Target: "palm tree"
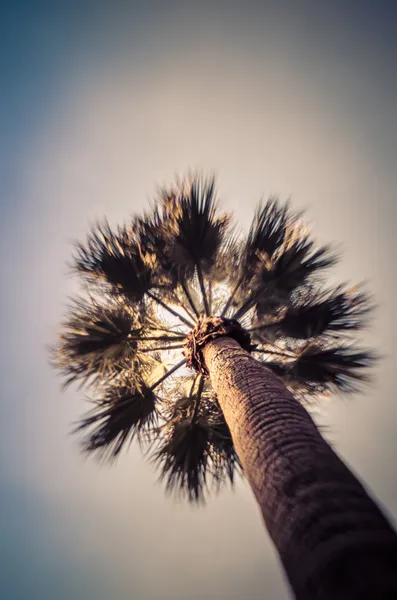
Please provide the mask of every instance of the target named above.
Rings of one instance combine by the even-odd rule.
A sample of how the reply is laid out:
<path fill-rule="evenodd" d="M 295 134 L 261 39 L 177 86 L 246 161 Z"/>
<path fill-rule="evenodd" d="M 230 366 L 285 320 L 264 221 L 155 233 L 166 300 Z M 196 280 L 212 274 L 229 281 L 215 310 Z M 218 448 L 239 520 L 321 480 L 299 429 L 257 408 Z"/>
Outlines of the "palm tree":
<path fill-rule="evenodd" d="M 247 237 L 238 236 L 229 215 L 220 213 L 213 180 L 192 175 L 168 188 L 160 188 L 152 208 L 142 217 L 134 216 L 128 224 L 113 230 L 106 221 L 93 227 L 85 244 L 77 243 L 72 266 L 84 283 L 80 297 L 72 301 L 52 358 L 68 384 L 77 380 L 95 390 L 91 411 L 76 425 L 85 451 L 111 461 L 135 438 L 147 449 L 169 491 L 175 490 L 191 501 L 200 502 L 209 490 L 235 480 L 236 473 L 244 474 L 252 489 L 297 599 L 397 598 L 397 537 L 378 507 L 320 434 L 304 403 L 336 391 L 350 392 L 367 379 L 373 353 L 355 346 L 354 336 L 365 324 L 371 301 L 359 288 L 326 288 L 323 275 L 338 259 L 328 246 L 316 247 L 300 215 L 273 197 L 258 207 Z"/>

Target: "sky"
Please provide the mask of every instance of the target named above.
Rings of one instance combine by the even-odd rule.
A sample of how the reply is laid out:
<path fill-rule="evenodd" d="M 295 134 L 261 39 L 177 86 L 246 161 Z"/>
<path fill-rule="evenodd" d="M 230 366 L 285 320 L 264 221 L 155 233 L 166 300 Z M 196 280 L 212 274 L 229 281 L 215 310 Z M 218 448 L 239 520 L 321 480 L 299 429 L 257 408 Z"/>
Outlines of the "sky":
<path fill-rule="evenodd" d="M 154 472 L 134 446 L 111 468 L 81 457 L 76 440 L 69 435 L 71 425 L 85 409 L 82 392 L 71 388 L 62 393 L 57 375 L 49 366 L 47 346 L 54 341 L 67 299 L 77 286 L 66 274 L 74 239 L 83 239 L 91 223 L 105 214 L 115 224 L 146 208 L 157 187 L 193 167 L 217 174 L 221 201 L 245 230 L 260 198 L 275 193 L 304 209 L 318 241 L 336 243 L 344 258 L 331 277 L 332 281 L 364 282 L 378 304 L 371 326 L 362 339 L 383 356 L 374 370 L 374 381 L 365 393 L 324 401 L 314 413 L 337 451 L 374 494 L 393 521 L 397 523 L 397 412 L 393 403 L 396 327 L 394 318 L 396 237 L 397 71 L 396 4 L 392 1 L 205 2 L 80 2 L 50 3 L 33 1 L 5 3 L 1 22 L 0 199 L 1 328 L 0 393 L 0 596 L 8 600 L 84 600 L 117 600 L 286 599 L 289 592 L 278 560 L 248 486 L 243 482 L 211 499 L 205 508 L 193 508 L 166 496 Z"/>

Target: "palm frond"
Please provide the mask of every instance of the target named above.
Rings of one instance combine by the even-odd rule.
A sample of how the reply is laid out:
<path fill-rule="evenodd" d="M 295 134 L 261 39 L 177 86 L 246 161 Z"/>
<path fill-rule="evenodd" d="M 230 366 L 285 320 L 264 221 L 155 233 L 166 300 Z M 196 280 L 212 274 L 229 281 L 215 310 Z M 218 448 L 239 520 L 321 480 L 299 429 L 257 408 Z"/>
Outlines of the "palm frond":
<path fill-rule="evenodd" d="M 152 286 L 152 278 L 153 270 L 149 255 L 144 256 L 131 231 L 121 227 L 113 232 L 106 220 L 103 224 L 97 224 L 92 230 L 85 245 L 80 243 L 76 244 L 76 251 L 74 259 L 74 269 L 87 278 L 93 284 L 98 283 L 107 284 L 114 294 L 124 294 L 130 301 L 139 302 Z"/>
<path fill-rule="evenodd" d="M 171 395 L 166 403 L 163 415 L 169 424 L 188 423 L 199 423 L 208 429 L 208 439 L 206 449 L 207 458 L 206 463 L 207 474 L 211 478 L 206 480 L 206 489 L 211 481 L 218 491 L 222 484 L 228 480 L 233 484 L 237 473 L 241 473 L 241 465 L 236 453 L 230 432 L 225 420 L 221 409 L 208 382 L 201 375 L 197 387 L 197 374 L 196 377 L 186 378 L 185 387 L 190 387 L 189 393 L 177 396 Z M 199 490 L 200 500 L 204 499 L 205 488 Z M 184 388 L 179 381 L 177 389 Z"/>
<path fill-rule="evenodd" d="M 146 371 L 152 366 L 153 358 L 144 354 L 156 352 L 160 348 L 166 350 L 181 348 L 185 336 L 171 333 L 166 334 L 156 330 L 156 323 L 149 319 L 147 323 L 143 315 L 137 313 L 126 305 L 111 299 L 108 303 L 102 304 L 92 297 L 85 298 L 79 297 L 70 304 L 68 318 L 62 323 L 63 331 L 59 337 L 59 342 L 51 351 L 51 362 L 65 378 L 64 387 L 78 380 L 83 384 L 95 384 L 110 381 L 128 371 L 141 372 Z M 153 324 L 152 331 L 148 322 Z"/>
<path fill-rule="evenodd" d="M 218 489 L 228 479 L 233 486 L 237 474 L 242 474 L 242 469 L 240 461 L 236 452 L 229 428 L 222 415 L 219 419 L 218 423 L 212 425 L 210 429 L 210 447 L 211 467 L 214 480 Z"/>
<path fill-rule="evenodd" d="M 242 253 L 243 261 L 254 270 L 256 261 L 261 261 L 264 255 L 270 258 L 281 248 L 296 220 L 296 216 L 290 211 L 287 203 L 281 205 L 277 198 L 271 198 L 257 209 Z"/>
<path fill-rule="evenodd" d="M 183 294 L 188 304 L 188 308 L 186 307 L 186 303 L 182 301 L 181 304 L 185 311 L 189 314 L 189 310 L 192 310 L 194 314 L 192 315 L 190 312 L 190 317 L 194 323 L 198 317 L 199 319 L 200 313 L 200 303 L 195 292 L 189 284 L 189 283 L 181 279 L 180 284 Z"/>
<path fill-rule="evenodd" d="M 307 395 L 324 394 L 336 391 L 351 393 L 357 391 L 359 384 L 368 381 L 368 369 L 378 357 L 368 350 L 358 350 L 351 346 L 325 347 L 309 343 L 297 354 L 295 360 L 270 360 L 265 362 L 266 366 L 278 375 L 293 392 L 300 395 Z"/>
<path fill-rule="evenodd" d="M 106 305 L 101 305 L 93 298 L 78 298 L 70 305 L 68 318 L 63 322 L 63 332 L 60 336 L 58 345 L 52 349 L 52 361 L 66 379 L 65 386 L 79 379 L 86 383 L 91 379 L 95 381 L 111 378 L 119 374 L 130 365 L 137 353 L 138 340 L 143 334 L 143 330 L 135 315 L 123 305 L 111 302 Z"/>
<path fill-rule="evenodd" d="M 157 419 L 156 404 L 156 398 L 151 388 L 147 387 L 142 381 L 137 382 L 126 377 L 123 382 L 108 387 L 105 391 L 103 398 L 94 401 L 95 406 L 77 426 L 76 432 L 88 432 L 83 443 L 84 450 L 88 453 L 94 453 L 106 460 L 115 459 L 125 445 L 130 443 L 136 435 L 141 439 L 142 435 L 155 425 Z"/>
<path fill-rule="evenodd" d="M 161 416 L 168 424 L 174 421 L 192 420 L 195 405 L 199 399 L 197 392 L 197 382 L 200 374 L 196 373 L 195 374 L 181 375 L 174 379 L 163 396 L 161 404 Z M 201 397 L 202 390 L 199 392 Z"/>
<path fill-rule="evenodd" d="M 293 244 L 280 254 L 271 269 L 265 269 L 261 271 L 260 277 L 265 284 L 274 281 L 276 288 L 287 292 L 291 292 L 306 281 L 309 277 L 321 270 L 334 265 L 337 259 L 330 246 L 324 246 L 317 249 L 314 248 L 314 242 L 307 238 L 303 238 Z"/>
<path fill-rule="evenodd" d="M 163 308 L 172 315 L 178 319 L 182 323 L 190 328 L 194 326 L 194 322 L 189 321 L 188 319 L 175 310 L 159 297 L 151 292 L 148 292 L 148 296 L 156 303 Z"/>
<path fill-rule="evenodd" d="M 182 360 L 175 364 L 172 368 L 168 369 L 162 363 L 162 370 L 163 372 L 160 377 L 153 379 L 153 372 L 151 378 L 151 389 L 153 390 L 161 385 L 170 377 L 177 371 L 186 364 L 186 359 L 182 359 Z M 158 362 L 161 362 L 160 358 Z"/>
<path fill-rule="evenodd" d="M 152 458 L 161 466 L 160 480 L 166 479 L 166 487 L 168 491 L 176 490 L 187 497 L 191 502 L 198 502 L 203 499 L 203 494 L 206 486 L 208 455 L 209 429 L 206 423 L 202 420 L 194 421 L 189 419 L 174 421 L 169 425 L 165 433 L 165 440 Z"/>
<path fill-rule="evenodd" d="M 157 204 L 150 212 L 146 212 L 143 218 L 135 217 L 132 223 L 132 228 L 136 236 L 139 241 L 139 245 L 146 254 L 150 256 L 153 266 L 152 282 L 155 288 L 159 289 L 163 293 L 175 289 L 180 279 L 177 267 L 172 260 L 168 249 L 169 239 L 171 234 L 170 229 L 170 222 L 171 216 L 165 213 L 160 204 Z"/>
<path fill-rule="evenodd" d="M 232 292 L 222 311 L 222 316 L 226 315 L 228 308 L 234 304 L 244 302 L 251 293 L 250 283 L 257 274 L 263 264 L 270 265 L 273 257 L 280 251 L 296 220 L 297 216 L 289 210 L 288 204 L 281 205 L 277 199 L 273 197 L 260 204 L 256 211 L 246 239 L 242 244 L 235 244 L 236 254 L 238 258 L 234 270 L 231 274 Z"/>
<path fill-rule="evenodd" d="M 266 315 L 271 314 L 290 301 L 292 293 L 320 271 L 334 265 L 337 261 L 337 257 L 329 246 L 324 246 L 316 250 L 313 247 L 315 243 L 307 238 L 302 238 L 289 246 L 273 260 L 263 262 L 257 266 L 257 273 L 250 285 L 245 288 L 249 295 L 236 312 L 233 318 L 240 319 L 250 308 L 255 308 L 259 320 Z"/>
<path fill-rule="evenodd" d="M 367 370 L 376 358 L 374 354 L 365 350 L 358 351 L 351 347 L 318 348 L 314 345 L 309 344 L 299 355 L 294 366 L 294 375 L 299 379 L 305 382 L 309 385 L 314 385 L 317 389 L 328 390 L 337 389 L 344 392 L 355 391 L 356 387 L 356 383 L 367 380 L 368 375 Z"/>
<path fill-rule="evenodd" d="M 261 203 L 256 211 L 246 239 L 241 248 L 240 253 L 240 269 L 236 274 L 237 278 L 235 283 L 246 284 L 253 278 L 258 271 L 259 267 L 264 263 L 270 263 L 273 257 L 278 255 L 295 223 L 297 216 L 290 211 L 287 202 L 283 205 L 275 198 L 269 198 L 265 203 Z"/>
<path fill-rule="evenodd" d="M 210 458 L 209 469 L 216 487 L 219 491 L 221 484 L 228 480 L 233 485 L 236 473 L 241 473 L 241 464 L 235 450 L 229 427 L 226 422 L 223 413 L 212 390 L 208 393 L 204 394 L 200 408 L 200 416 L 205 419 L 208 424 L 209 430 L 209 454 Z"/>
<path fill-rule="evenodd" d="M 183 344 L 165 344 L 167 345 L 157 346 L 157 345 L 144 348 L 141 349 L 141 352 L 145 353 L 150 352 L 168 351 L 173 350 L 183 349 Z"/>
<path fill-rule="evenodd" d="M 216 260 L 212 266 L 210 274 L 206 275 L 213 284 L 215 284 L 232 281 L 234 280 L 236 272 L 238 272 L 241 260 L 241 241 L 235 230 L 229 225 L 221 246 L 216 256 Z"/>
<path fill-rule="evenodd" d="M 335 291 L 307 295 L 300 298 L 298 302 L 293 302 L 287 307 L 280 320 L 262 325 L 258 325 L 255 329 L 259 336 L 266 340 L 269 336 L 276 337 L 282 336 L 299 339 L 308 339 L 329 332 L 346 332 L 359 330 L 365 325 L 367 316 L 372 307 L 368 295 L 355 289 L 344 291 L 342 287 L 338 287 Z"/>
<path fill-rule="evenodd" d="M 229 219 L 228 215 L 217 215 L 218 208 L 215 191 L 215 179 L 206 180 L 198 177 L 185 180 L 170 190 L 163 190 L 161 198 L 165 225 L 168 237 L 167 244 L 167 254 L 172 264 L 178 271 L 180 277 L 191 278 L 197 268 L 205 275 L 209 274 L 219 253 L 228 227 Z"/>
<path fill-rule="evenodd" d="M 283 380 L 286 386 L 289 387 L 290 382 L 288 376 L 288 364 L 281 362 L 277 362 L 272 356 L 272 360 L 267 360 L 263 363 L 276 375 Z"/>

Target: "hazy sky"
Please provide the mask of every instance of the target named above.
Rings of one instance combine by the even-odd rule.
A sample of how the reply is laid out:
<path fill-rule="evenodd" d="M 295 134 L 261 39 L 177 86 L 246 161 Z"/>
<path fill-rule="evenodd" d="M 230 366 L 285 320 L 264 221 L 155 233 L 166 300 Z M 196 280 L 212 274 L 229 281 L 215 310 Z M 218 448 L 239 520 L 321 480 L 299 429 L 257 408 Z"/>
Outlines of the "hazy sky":
<path fill-rule="evenodd" d="M 396 336 L 394 305 L 395 289 L 397 153 L 397 47 L 396 4 L 392 1 L 292 1 L 225 3 L 72 2 L 50 3 L 14 2 L 1 19 L 1 104 L 0 116 L 2 336 L 1 351 L 0 480 L 0 596 L 6 600 L 120 600 L 283 599 L 289 596 L 276 555 L 245 483 L 212 499 L 205 509 L 195 509 L 168 498 L 135 447 L 112 468 L 81 459 L 75 440 L 68 435 L 70 425 L 85 409 L 81 394 L 74 389 L 61 394 L 60 381 L 48 366 L 46 346 L 52 342 L 68 296 L 76 287 L 65 274 L 73 240 L 84 236 L 90 223 L 105 214 L 115 223 L 144 208 L 158 183 L 166 183 L 192 166 L 217 172 L 223 206 L 233 210 L 242 227 L 246 227 L 260 197 L 275 193 L 308 210 L 308 218 L 321 242 L 335 241 L 344 252 L 344 261 L 335 271 L 335 281 L 366 281 L 378 304 L 372 328 L 363 339 L 384 355 L 368 393 L 323 403 L 318 417 L 339 452 L 397 520 L 397 421 L 393 380 L 397 355 L 391 339 Z"/>

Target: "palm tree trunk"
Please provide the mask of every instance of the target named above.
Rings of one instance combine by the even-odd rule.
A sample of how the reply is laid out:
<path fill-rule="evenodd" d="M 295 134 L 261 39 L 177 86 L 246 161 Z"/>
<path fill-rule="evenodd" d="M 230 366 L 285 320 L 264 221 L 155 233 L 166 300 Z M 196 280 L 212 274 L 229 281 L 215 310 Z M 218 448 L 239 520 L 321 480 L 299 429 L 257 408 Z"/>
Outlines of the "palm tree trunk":
<path fill-rule="evenodd" d="M 299 404 L 276 376 L 248 353 L 233 338 L 221 337 L 207 344 L 203 351 L 204 359 L 244 470 L 262 512 L 268 531 L 275 544 L 296 598 L 300 600 L 353 600 L 376 599 L 389 600 L 397 598 L 397 536 L 386 519 L 358 481 L 322 437 L 308 412 Z"/>

